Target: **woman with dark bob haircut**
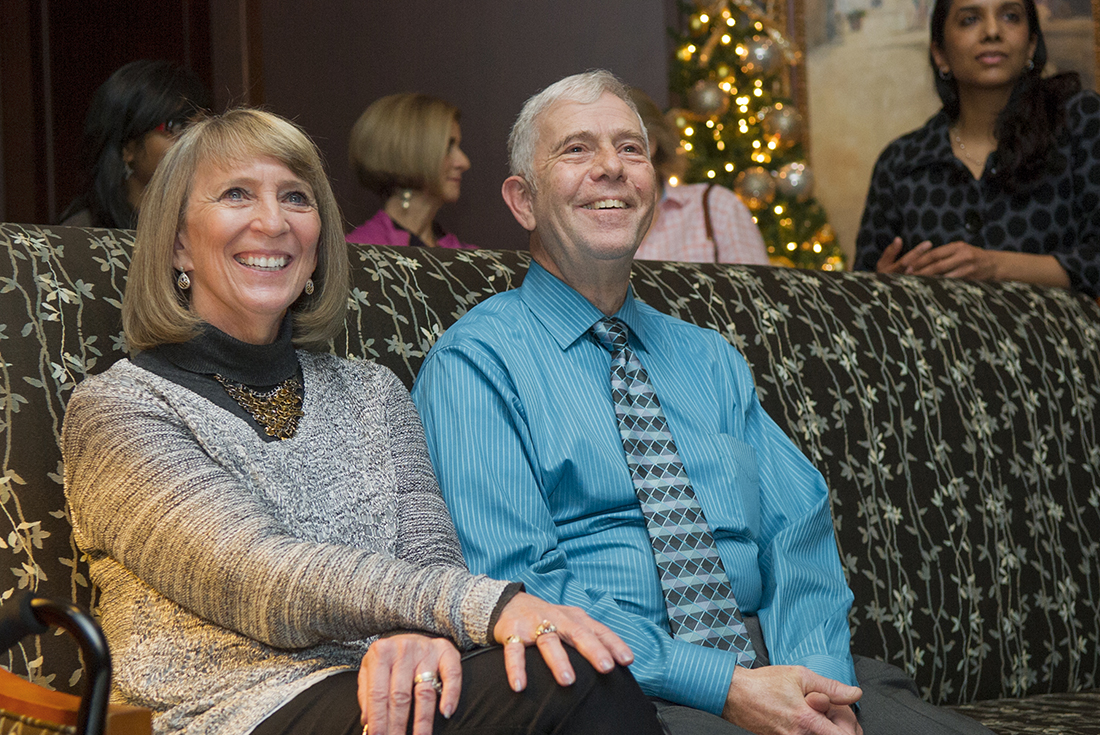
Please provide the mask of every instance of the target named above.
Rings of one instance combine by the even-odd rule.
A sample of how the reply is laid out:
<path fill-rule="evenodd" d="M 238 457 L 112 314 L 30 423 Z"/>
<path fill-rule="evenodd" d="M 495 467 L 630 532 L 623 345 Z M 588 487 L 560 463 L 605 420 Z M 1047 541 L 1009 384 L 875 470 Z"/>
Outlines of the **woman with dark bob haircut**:
<path fill-rule="evenodd" d="M 292 733 L 539 733 L 660 732 L 654 710 L 626 668 L 632 653 L 618 637 L 578 609 L 553 605 L 523 592 L 520 585 L 469 573 L 431 467 L 419 418 L 404 386 L 392 372 L 370 361 L 341 359 L 327 352 L 329 341 L 343 326 L 348 294 L 348 255 L 338 209 L 316 147 L 297 126 L 268 112 L 240 109 L 194 123 L 165 156 L 147 188 L 123 302 L 123 329 L 132 357 L 79 384 L 67 407 L 62 439 L 66 491 L 77 540 L 100 592 L 99 614 L 114 657 L 114 699 L 152 708 L 157 733 L 288 735 Z"/>
<path fill-rule="evenodd" d="M 115 71 L 95 93 L 87 114 L 84 133 L 84 148 L 90 179 L 87 190 L 71 204 L 59 218 L 66 225 L 133 228 L 146 188 L 160 160 L 182 130 L 203 111 L 210 108 L 209 94 L 199 79 L 191 70 L 163 60 L 140 60 L 129 63 Z"/>
<path fill-rule="evenodd" d="M 1047 51 L 1034 0 L 937 0 L 931 18 L 930 59 L 943 108 L 921 128 L 889 144 L 876 163 L 857 241 L 856 270 L 1001 281 L 1012 280 L 1073 289 L 1094 296 L 1100 295 L 1100 96 L 1082 89 L 1077 74 L 1069 72 L 1044 79 Z"/>

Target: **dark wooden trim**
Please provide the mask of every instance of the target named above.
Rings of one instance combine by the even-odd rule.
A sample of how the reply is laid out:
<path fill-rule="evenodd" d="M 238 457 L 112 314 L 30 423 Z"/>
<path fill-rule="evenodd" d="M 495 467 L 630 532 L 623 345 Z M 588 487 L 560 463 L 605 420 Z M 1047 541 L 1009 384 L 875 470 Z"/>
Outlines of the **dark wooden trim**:
<path fill-rule="evenodd" d="M 0 171 L 4 177 L 3 199 L 0 203 L 0 220 L 20 222 L 42 222 L 47 213 L 40 206 L 46 199 L 44 170 L 40 89 L 36 79 L 40 76 L 38 46 L 34 41 L 40 30 L 37 20 L 40 4 L 31 0 L 0 0 L 0 26 L 4 29 L 0 52 L 0 121 L 3 127 L 0 143 L 3 162 Z"/>
<path fill-rule="evenodd" d="M 240 38 L 242 71 L 243 103 L 254 106 L 262 105 L 265 100 L 262 41 L 262 0 L 240 0 Z"/>

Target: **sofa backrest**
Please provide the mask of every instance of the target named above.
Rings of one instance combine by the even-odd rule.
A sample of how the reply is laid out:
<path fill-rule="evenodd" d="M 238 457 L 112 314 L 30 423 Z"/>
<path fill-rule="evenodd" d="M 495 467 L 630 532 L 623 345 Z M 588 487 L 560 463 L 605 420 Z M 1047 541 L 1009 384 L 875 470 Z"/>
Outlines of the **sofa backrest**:
<path fill-rule="evenodd" d="M 637 263 L 633 283 L 639 297 L 662 311 L 720 331 L 748 357 L 765 408 L 821 470 L 831 490 L 839 548 L 856 600 L 850 617 L 854 651 L 900 664 L 914 675 L 925 697 L 943 703 L 1096 687 L 1100 661 L 1100 306 L 1063 291 L 1026 286 L 802 271 L 764 267 Z M 0 224 L 0 362 L 4 407 L 0 430 L 4 450 L 0 507 L 0 604 L 23 586 L 95 604 L 66 520 L 57 442 L 65 403 L 75 382 L 125 356 L 118 311 L 133 232 Z M 519 284 L 530 260 L 527 253 L 352 246 L 353 280 L 346 331 L 332 347 L 336 353 L 373 359 L 393 369 L 409 386 L 434 340 L 477 301 Z M 80 678 L 74 645 L 51 638 L 30 640 L 0 660 L 0 665 L 66 690 Z"/>

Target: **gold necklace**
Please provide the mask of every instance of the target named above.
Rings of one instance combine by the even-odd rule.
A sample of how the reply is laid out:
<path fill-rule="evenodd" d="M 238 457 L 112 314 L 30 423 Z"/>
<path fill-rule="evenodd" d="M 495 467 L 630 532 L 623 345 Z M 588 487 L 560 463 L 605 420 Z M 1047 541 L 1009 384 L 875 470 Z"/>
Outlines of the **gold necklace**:
<path fill-rule="evenodd" d="M 267 391 L 256 391 L 240 383 L 229 380 L 215 373 L 214 378 L 219 382 L 230 396 L 262 426 L 267 434 L 282 440 L 292 438 L 296 432 L 299 420 L 304 415 L 302 408 L 301 384 L 295 377 L 289 378 Z"/>

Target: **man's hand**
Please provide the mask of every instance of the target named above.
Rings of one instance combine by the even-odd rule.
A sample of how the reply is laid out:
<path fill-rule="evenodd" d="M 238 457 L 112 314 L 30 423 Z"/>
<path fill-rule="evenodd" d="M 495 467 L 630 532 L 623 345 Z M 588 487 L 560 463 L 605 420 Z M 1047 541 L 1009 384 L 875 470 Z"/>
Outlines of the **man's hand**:
<path fill-rule="evenodd" d="M 722 715 L 725 719 L 758 735 L 862 735 L 862 731 L 849 705 L 858 701 L 862 693 L 860 689 L 818 675 L 801 666 L 767 666 L 757 669 L 736 668 Z"/>
<path fill-rule="evenodd" d="M 435 674 L 442 685 L 438 708 L 447 718 L 456 710 L 461 690 L 462 669 L 459 652 L 449 640 L 416 634 L 403 634 L 377 640 L 369 648 L 361 663 L 358 679 L 358 695 L 362 722 L 368 724 L 370 735 L 405 734 L 411 707 L 414 711 L 413 735 L 430 735 L 434 721 L 437 693 L 431 682 L 414 683 L 414 678 L 423 673 Z"/>

